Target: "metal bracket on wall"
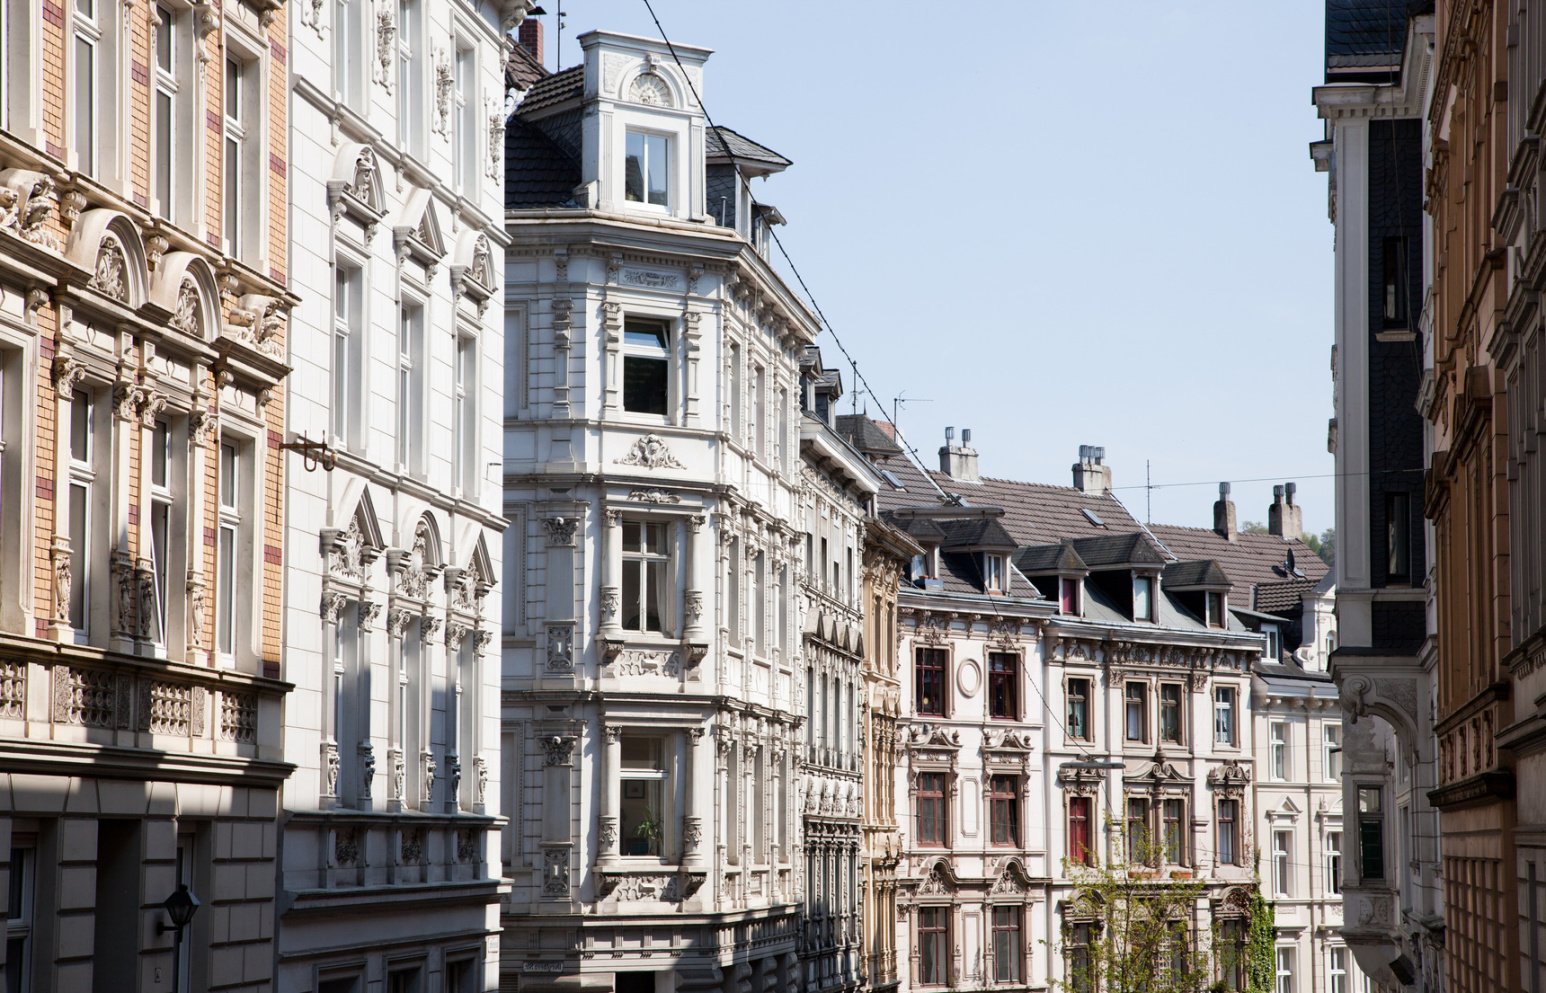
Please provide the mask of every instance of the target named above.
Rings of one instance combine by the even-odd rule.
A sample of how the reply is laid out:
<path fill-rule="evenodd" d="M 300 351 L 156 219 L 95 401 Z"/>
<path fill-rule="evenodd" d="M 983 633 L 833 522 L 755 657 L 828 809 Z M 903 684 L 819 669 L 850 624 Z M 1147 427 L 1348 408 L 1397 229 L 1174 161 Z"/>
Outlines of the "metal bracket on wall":
<path fill-rule="evenodd" d="M 312 441 L 303 433 L 298 441 L 284 442 L 279 445 L 280 451 L 295 451 L 302 455 L 304 468 L 309 472 L 315 471 L 319 465 L 326 471 L 331 471 L 336 467 L 337 453 L 324 441 Z"/>

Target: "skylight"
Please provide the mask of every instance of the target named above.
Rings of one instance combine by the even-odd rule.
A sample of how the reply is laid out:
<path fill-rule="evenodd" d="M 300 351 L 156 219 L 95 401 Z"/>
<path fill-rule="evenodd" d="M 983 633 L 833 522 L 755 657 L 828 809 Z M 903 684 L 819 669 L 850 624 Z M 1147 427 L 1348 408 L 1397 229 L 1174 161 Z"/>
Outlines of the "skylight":
<path fill-rule="evenodd" d="M 896 489 L 905 491 L 905 487 L 898 478 L 891 470 L 881 468 L 880 472 L 884 479 L 892 485 Z"/>
<path fill-rule="evenodd" d="M 1093 511 L 1087 508 L 1080 508 L 1083 514 L 1095 527 L 1105 528 L 1106 526 L 1099 516 Z"/>

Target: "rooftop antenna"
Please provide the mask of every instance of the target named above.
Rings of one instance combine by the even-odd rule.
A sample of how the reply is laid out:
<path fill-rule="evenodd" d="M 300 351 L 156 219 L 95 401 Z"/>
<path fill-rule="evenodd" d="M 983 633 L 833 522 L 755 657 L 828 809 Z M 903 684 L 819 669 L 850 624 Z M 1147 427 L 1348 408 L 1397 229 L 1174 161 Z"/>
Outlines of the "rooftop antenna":
<path fill-rule="evenodd" d="M 1152 512 L 1151 503 L 1152 487 L 1150 477 L 1150 461 L 1146 459 L 1145 467 L 1146 471 L 1145 476 L 1146 480 L 1145 484 L 1146 496 L 1146 524 L 1152 524 Z"/>
<path fill-rule="evenodd" d="M 562 0 L 557 0 L 556 14 L 555 18 L 556 28 L 555 61 L 555 74 L 562 69 L 562 31 L 564 24 L 564 13 L 562 7 Z"/>
<path fill-rule="evenodd" d="M 893 398 L 893 411 L 892 426 L 894 434 L 900 431 L 897 426 L 898 410 L 898 406 L 903 403 L 912 402 L 934 402 L 930 399 L 918 398 L 905 398 L 905 390 Z"/>
<path fill-rule="evenodd" d="M 856 361 L 851 359 L 851 368 L 853 375 L 853 384 L 851 388 L 852 397 L 851 402 L 851 412 L 856 415 L 858 411 L 858 400 L 859 396 L 857 388 L 858 378 Z"/>

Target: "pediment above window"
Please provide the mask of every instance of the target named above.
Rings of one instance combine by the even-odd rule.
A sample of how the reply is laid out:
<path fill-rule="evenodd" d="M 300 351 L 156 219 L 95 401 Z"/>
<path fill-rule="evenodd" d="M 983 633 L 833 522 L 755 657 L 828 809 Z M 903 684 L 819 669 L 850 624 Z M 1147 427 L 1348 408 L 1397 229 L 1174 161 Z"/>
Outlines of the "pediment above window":
<path fill-rule="evenodd" d="M 495 290 L 495 265 L 490 242 L 486 235 L 469 230 L 462 235 L 457 247 L 456 258 L 449 268 L 453 292 L 457 297 L 466 296 L 473 300 L 481 316 Z"/>
<path fill-rule="evenodd" d="M 149 298 L 148 264 L 140 232 L 125 214 L 110 209 L 100 208 L 85 211 L 73 226 L 65 250 L 65 259 L 90 275 L 84 287 L 100 297 L 132 310 L 140 308 Z"/>
<path fill-rule="evenodd" d="M 432 195 L 429 191 L 420 189 L 413 192 L 409 197 L 401 218 L 402 223 L 393 227 L 394 245 L 400 265 L 409 258 L 424 266 L 427 278 L 433 278 L 435 271 L 447 252 Z"/>
<path fill-rule="evenodd" d="M 353 219 L 363 227 L 365 240 L 370 241 L 385 212 L 385 197 L 383 184 L 375 155 L 370 146 L 357 143 L 348 143 L 341 149 L 335 162 L 333 174 L 327 183 L 329 205 L 335 222 L 347 217 Z"/>
<path fill-rule="evenodd" d="M 150 285 L 150 302 L 166 310 L 171 315 L 167 321 L 169 327 L 198 341 L 209 341 L 220 328 L 220 295 L 215 274 L 205 259 L 192 252 L 172 252 L 163 256 L 157 264 Z"/>

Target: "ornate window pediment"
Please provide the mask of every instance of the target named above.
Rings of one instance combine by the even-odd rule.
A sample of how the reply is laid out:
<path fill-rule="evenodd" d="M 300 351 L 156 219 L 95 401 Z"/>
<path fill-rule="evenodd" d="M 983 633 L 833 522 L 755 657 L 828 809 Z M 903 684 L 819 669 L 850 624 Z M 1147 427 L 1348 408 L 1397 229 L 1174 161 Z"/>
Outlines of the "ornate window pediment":
<path fill-rule="evenodd" d="M 370 240 L 385 211 L 385 197 L 383 184 L 374 153 L 370 146 L 356 143 L 348 143 L 341 149 L 335 162 L 333 177 L 327 181 L 328 200 L 335 223 L 344 217 L 351 217 L 362 225 L 366 242 Z"/>
<path fill-rule="evenodd" d="M 1251 780 L 1250 770 L 1238 761 L 1232 761 L 1210 771 L 1207 777 L 1207 785 L 1225 797 L 1234 798 L 1242 797 Z"/>
<path fill-rule="evenodd" d="M 394 594 L 422 601 L 429 599 L 433 581 L 444 568 L 439 533 L 432 517 L 425 515 L 417 522 L 411 547 L 405 551 L 398 551 L 389 555 L 389 569 L 395 575 Z"/>
<path fill-rule="evenodd" d="M 402 223 L 393 227 L 394 244 L 400 264 L 410 258 L 425 267 L 427 279 L 432 277 L 447 252 L 432 194 L 427 190 L 417 189 L 410 195 L 402 215 Z"/>
<path fill-rule="evenodd" d="M 495 290 L 495 263 L 491 244 L 486 235 L 469 229 L 462 236 L 457 246 L 456 259 L 450 266 L 451 281 L 454 294 L 459 297 L 465 295 L 474 301 L 481 316 Z"/>
<path fill-rule="evenodd" d="M 369 569 L 384 548 L 380 530 L 368 491 L 365 491 L 344 527 L 321 528 L 319 533 L 326 578 L 329 583 L 339 580 L 363 588 L 368 584 Z"/>
<path fill-rule="evenodd" d="M 136 310 L 149 300 L 148 265 L 144 245 L 138 230 L 125 214 L 105 208 L 85 211 L 72 227 L 65 251 L 66 260 L 91 274 L 85 285 L 87 289 L 130 310 Z"/>

